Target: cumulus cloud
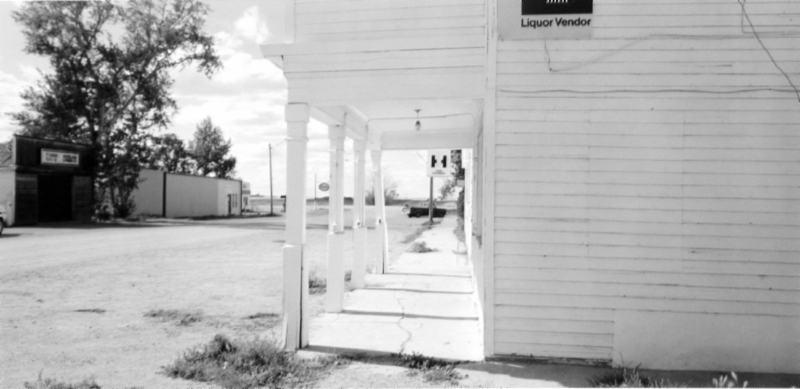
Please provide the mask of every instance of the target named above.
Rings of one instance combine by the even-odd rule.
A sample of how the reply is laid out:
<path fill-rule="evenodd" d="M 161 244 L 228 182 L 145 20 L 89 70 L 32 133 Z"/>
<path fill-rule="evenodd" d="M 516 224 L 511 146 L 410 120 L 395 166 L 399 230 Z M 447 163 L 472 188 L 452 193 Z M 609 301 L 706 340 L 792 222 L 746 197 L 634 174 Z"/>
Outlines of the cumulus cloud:
<path fill-rule="evenodd" d="M 270 33 L 265 20 L 260 15 L 258 6 L 253 6 L 245 10 L 245 11 L 240 18 L 236 20 L 234 24 L 235 30 L 239 35 L 257 44 L 265 43 L 270 36 Z"/>

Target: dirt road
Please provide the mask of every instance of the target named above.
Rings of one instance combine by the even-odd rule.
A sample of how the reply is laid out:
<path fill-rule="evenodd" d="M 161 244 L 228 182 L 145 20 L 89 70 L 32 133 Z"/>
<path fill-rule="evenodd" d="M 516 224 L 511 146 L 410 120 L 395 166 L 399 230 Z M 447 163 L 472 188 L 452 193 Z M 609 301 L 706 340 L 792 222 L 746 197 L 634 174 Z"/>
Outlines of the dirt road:
<path fill-rule="evenodd" d="M 41 370 L 43 376 L 72 382 L 93 376 L 102 387 L 198 387 L 197 383 L 170 379 L 159 373 L 161 367 L 173 361 L 181 352 L 194 345 L 207 342 L 218 332 L 242 337 L 275 336 L 281 308 L 283 223 L 282 218 L 261 218 L 190 222 L 148 223 L 144 226 L 76 228 L 11 228 L 0 242 L 0 387 L 21 387 L 25 381 L 34 381 Z M 326 213 L 322 210 L 309 214 L 308 257 L 312 268 L 324 275 L 326 222 Z M 397 243 L 415 228 L 419 221 L 405 219 L 396 207 L 389 210 L 390 241 Z M 148 312 L 161 309 L 193 314 L 199 320 L 183 325 L 176 320 L 144 316 Z M 321 303 L 317 296 L 312 303 L 317 309 Z M 350 258 L 351 247 L 346 246 L 345 258 Z"/>

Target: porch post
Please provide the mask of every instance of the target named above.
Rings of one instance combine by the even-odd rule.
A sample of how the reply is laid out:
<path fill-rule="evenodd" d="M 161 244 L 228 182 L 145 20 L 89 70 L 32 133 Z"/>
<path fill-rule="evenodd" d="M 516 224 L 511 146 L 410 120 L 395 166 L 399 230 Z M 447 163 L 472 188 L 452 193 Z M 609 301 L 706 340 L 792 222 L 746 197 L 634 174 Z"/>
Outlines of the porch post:
<path fill-rule="evenodd" d="M 328 262 L 326 304 L 325 308 L 327 312 L 341 312 L 343 308 L 344 280 L 343 252 L 344 248 L 343 201 L 344 151 L 344 128 L 340 126 L 329 125 L 330 183 L 329 212 L 329 225 L 327 245 L 327 256 Z"/>
<path fill-rule="evenodd" d="M 302 103 L 291 103 L 286 106 L 285 115 L 287 123 L 287 211 L 285 233 L 285 243 L 283 247 L 283 349 L 288 350 L 295 350 L 308 344 L 308 311 L 308 270 L 304 263 L 304 253 L 306 218 L 305 186 L 306 177 L 307 128 L 309 117 L 309 106 Z"/>
<path fill-rule="evenodd" d="M 387 266 L 387 262 L 389 258 L 388 245 L 388 227 L 386 223 L 385 197 L 384 194 L 384 185 L 382 173 L 382 151 L 379 149 L 371 151 L 371 157 L 373 168 L 373 181 L 376 220 L 375 221 L 375 230 L 378 236 L 380 253 L 377 258 L 380 262 L 378 269 L 380 274 L 384 274 Z"/>
<path fill-rule="evenodd" d="M 365 207 L 365 167 L 366 141 L 355 141 L 354 144 L 354 195 L 353 221 L 354 241 L 354 256 L 351 282 L 355 288 L 363 288 L 365 283 L 364 279 L 366 271 L 366 241 L 367 227 L 365 223 L 366 216 Z"/>

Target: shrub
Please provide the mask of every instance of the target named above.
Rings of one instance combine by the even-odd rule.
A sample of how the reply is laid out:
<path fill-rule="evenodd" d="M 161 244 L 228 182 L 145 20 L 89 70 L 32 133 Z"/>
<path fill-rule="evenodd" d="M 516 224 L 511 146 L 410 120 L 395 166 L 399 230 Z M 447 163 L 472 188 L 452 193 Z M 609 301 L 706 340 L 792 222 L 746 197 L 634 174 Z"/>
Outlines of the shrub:
<path fill-rule="evenodd" d="M 216 335 L 210 343 L 188 351 L 173 363 L 163 368 L 165 374 L 171 377 L 203 382 L 212 382 L 226 388 L 250 388 L 263 387 L 276 388 L 293 387 L 313 381 L 325 368 L 332 365 L 333 360 L 321 360 L 305 361 L 296 358 L 293 354 L 282 350 L 272 343 L 265 341 L 251 341 L 247 342 L 233 341 L 222 335 Z"/>

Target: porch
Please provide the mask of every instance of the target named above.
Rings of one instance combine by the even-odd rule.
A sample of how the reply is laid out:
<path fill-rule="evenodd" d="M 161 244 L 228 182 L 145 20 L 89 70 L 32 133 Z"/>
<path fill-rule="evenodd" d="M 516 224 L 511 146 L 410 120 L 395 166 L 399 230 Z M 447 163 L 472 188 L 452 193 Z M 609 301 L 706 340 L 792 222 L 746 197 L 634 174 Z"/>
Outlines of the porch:
<path fill-rule="evenodd" d="M 398 354 L 419 354 L 444 359 L 478 361 L 483 359 L 482 334 L 480 326 L 478 305 L 475 297 L 468 258 L 453 232 L 457 220 L 451 215 L 418 238 L 434 251 L 427 253 L 405 252 L 381 274 L 368 274 L 365 278 L 365 287 L 345 294 L 342 312 L 326 313 L 311 320 L 309 348 L 334 352 L 365 351 Z"/>

